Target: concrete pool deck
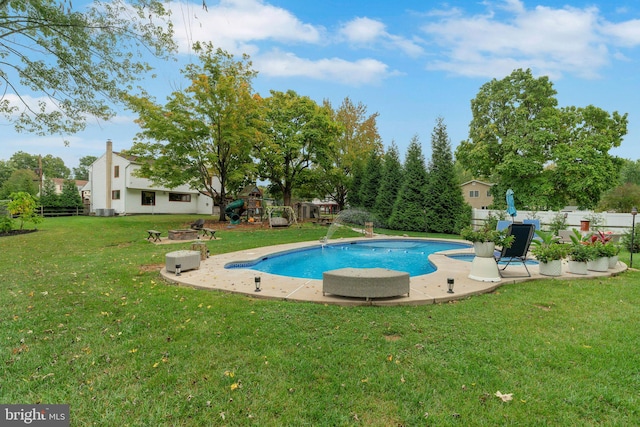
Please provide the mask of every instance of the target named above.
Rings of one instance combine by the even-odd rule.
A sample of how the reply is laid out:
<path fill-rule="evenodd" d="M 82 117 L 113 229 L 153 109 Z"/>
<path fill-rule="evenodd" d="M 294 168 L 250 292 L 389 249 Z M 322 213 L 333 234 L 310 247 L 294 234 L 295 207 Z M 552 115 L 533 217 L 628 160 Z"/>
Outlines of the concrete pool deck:
<path fill-rule="evenodd" d="M 231 262 L 252 261 L 274 253 L 299 249 L 319 245 L 319 241 L 313 241 L 256 248 L 213 256 L 201 261 L 199 269 L 182 272 L 179 277 L 162 267 L 161 274 L 167 281 L 191 287 L 244 294 L 253 297 L 343 305 L 418 305 L 440 303 L 491 292 L 503 285 L 548 278 L 539 274 L 538 265 L 527 265 L 532 277 L 516 277 L 527 274 L 522 265 L 508 267 L 503 273 L 504 277 L 498 282 L 484 282 L 468 279 L 472 262 L 450 258 L 447 254 L 473 254 L 473 248 L 445 251 L 430 255 L 429 260 L 436 265 L 437 270 L 430 274 L 410 278 L 410 296 L 370 299 L 341 297 L 328 294 L 323 296 L 322 287 L 322 280 L 297 278 L 275 275 L 246 268 L 224 269 L 225 265 Z M 587 276 L 568 273 L 564 264 L 562 276 L 555 278 L 562 280 L 601 277 L 607 277 L 625 271 L 628 265 L 618 261 L 616 268 L 603 272 L 590 271 Z M 330 239 L 329 244 L 357 241 L 370 241 L 372 238 Z M 454 294 L 448 293 L 447 278 L 454 278 Z M 255 292 L 255 276 L 261 277 L 261 292 Z M 417 240 L 443 240 L 441 239 L 427 239 L 409 238 Z M 383 240 L 385 236 L 375 236 L 376 239 Z M 397 235 L 387 239 L 403 238 Z M 450 240 L 459 244 L 460 240 Z"/>

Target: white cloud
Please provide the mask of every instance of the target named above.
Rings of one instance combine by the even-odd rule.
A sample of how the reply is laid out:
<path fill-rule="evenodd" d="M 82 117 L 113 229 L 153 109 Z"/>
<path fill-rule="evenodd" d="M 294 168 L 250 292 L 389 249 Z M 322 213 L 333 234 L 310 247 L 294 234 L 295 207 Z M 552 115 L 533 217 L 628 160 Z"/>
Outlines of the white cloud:
<path fill-rule="evenodd" d="M 362 59 L 350 62 L 340 58 L 328 58 L 316 60 L 301 58 L 291 53 L 286 53 L 278 51 L 273 51 L 267 55 L 263 55 L 254 60 L 262 75 L 285 77 L 307 77 L 319 80 L 332 81 L 355 86 L 378 83 L 383 79 L 395 74 L 389 71 L 387 65 L 375 59 Z"/>
<path fill-rule="evenodd" d="M 602 33 L 612 37 L 613 41 L 620 46 L 633 47 L 640 45 L 640 19 L 635 19 L 620 23 L 610 23 L 608 22 L 603 24 L 601 29 Z"/>
<path fill-rule="evenodd" d="M 507 17 L 498 19 L 493 13 L 465 17 L 455 14 L 424 26 L 423 30 L 443 49 L 444 57 L 434 60 L 427 68 L 444 70 L 463 75 L 483 77 L 499 77 L 509 73 L 515 68 L 531 68 L 538 74 L 546 74 L 557 79 L 567 72 L 589 78 L 597 77 L 599 69 L 609 63 L 609 55 L 606 40 L 598 30 L 599 12 L 594 8 L 577 9 L 570 7 L 555 9 L 543 6 L 527 9 L 521 0 L 508 0 L 500 4 Z"/>
<path fill-rule="evenodd" d="M 32 111 L 38 112 L 41 111 L 42 106 L 44 106 L 44 112 L 49 113 L 56 111 L 58 108 L 53 101 L 53 100 L 45 96 L 36 97 L 29 95 L 23 95 L 19 96 L 9 93 L 0 97 L 0 100 L 8 102 L 8 103 L 13 106 L 18 108 L 11 115 L 15 118 L 28 108 Z"/>
<path fill-rule="evenodd" d="M 386 27 L 382 22 L 364 17 L 362 18 L 357 18 L 347 23 L 340 28 L 340 33 L 346 37 L 349 42 L 358 44 L 363 43 L 367 44 L 376 42 L 379 38 L 386 37 Z"/>
<path fill-rule="evenodd" d="M 323 28 L 302 22 L 287 10 L 267 4 L 261 0 L 221 0 L 219 4 L 204 9 L 200 6 L 193 3 L 185 2 L 171 3 L 175 33 L 182 52 L 189 52 L 192 44 L 196 41 L 211 41 L 216 47 L 220 47 L 233 53 L 245 53 L 252 54 L 258 51 L 255 43 L 262 41 L 276 41 L 286 43 L 320 43 L 322 39 Z"/>
<path fill-rule="evenodd" d="M 339 33 L 349 43 L 356 46 L 377 47 L 382 47 L 386 49 L 399 49 L 406 54 L 410 56 L 415 57 L 422 55 L 424 52 L 423 48 L 418 44 L 418 40 L 412 40 L 396 35 L 391 34 L 386 31 L 386 26 L 383 22 L 365 17 L 359 17 L 348 22 L 340 28 Z"/>

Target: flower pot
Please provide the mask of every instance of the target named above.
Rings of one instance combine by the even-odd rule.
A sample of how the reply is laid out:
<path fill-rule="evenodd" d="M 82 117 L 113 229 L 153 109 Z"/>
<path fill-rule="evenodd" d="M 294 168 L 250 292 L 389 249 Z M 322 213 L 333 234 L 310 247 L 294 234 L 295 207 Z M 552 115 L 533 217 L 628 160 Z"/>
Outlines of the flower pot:
<path fill-rule="evenodd" d="M 613 269 L 616 268 L 619 259 L 617 254 L 616 256 L 609 257 L 608 260 L 608 267 L 609 269 Z"/>
<path fill-rule="evenodd" d="M 587 265 L 588 270 L 600 272 L 605 272 L 608 270 L 609 266 L 609 258 L 607 257 L 600 257 L 588 262 Z"/>
<path fill-rule="evenodd" d="M 477 257 L 486 258 L 494 258 L 495 242 L 474 242 L 474 252 Z"/>
<path fill-rule="evenodd" d="M 496 261 L 493 257 L 485 257 L 475 256 L 471 264 L 471 269 L 468 277 L 473 280 L 484 282 L 497 282 L 501 281 L 501 278 Z"/>
<path fill-rule="evenodd" d="M 568 269 L 569 273 L 584 275 L 588 274 L 587 263 L 586 261 L 575 261 L 569 260 L 568 263 Z"/>
<path fill-rule="evenodd" d="M 554 260 L 547 262 L 539 262 L 539 271 L 541 275 L 550 276 L 560 276 L 562 273 L 562 260 Z"/>

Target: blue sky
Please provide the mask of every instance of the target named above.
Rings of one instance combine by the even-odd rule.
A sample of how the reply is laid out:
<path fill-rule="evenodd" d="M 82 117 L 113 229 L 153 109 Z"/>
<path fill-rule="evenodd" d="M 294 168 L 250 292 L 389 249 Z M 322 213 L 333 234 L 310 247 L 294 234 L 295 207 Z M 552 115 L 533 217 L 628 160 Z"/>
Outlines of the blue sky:
<path fill-rule="evenodd" d="M 494 78 L 501 79 L 517 68 L 530 68 L 536 76 L 547 75 L 554 84 L 560 106 L 584 106 L 592 104 L 610 112 L 629 113 L 629 130 L 620 148 L 613 149 L 612 154 L 635 160 L 640 158 L 640 4 L 636 0 L 614 1 L 553 1 L 511 0 L 461 1 L 315 0 L 206 0 L 207 10 L 203 10 L 201 1 L 170 2 L 182 64 L 190 59 L 190 45 L 197 40 L 208 41 L 236 55 L 249 54 L 258 73 L 253 90 L 266 97 L 271 89 L 282 91 L 292 89 L 319 102 L 328 98 L 336 109 L 346 97 L 366 105 L 369 113 L 378 113 L 378 129 L 386 147 L 395 141 L 403 157 L 411 137 L 418 136 L 426 157 L 430 157 L 430 136 L 438 116 L 443 117 L 454 148 L 466 137 L 471 116 L 470 102 L 483 84 Z M 99 156 L 104 152 L 106 139 L 112 139 L 115 151 L 129 148 L 138 129 L 131 112 L 123 110 L 111 122 L 100 122 L 90 119 L 86 131 L 75 135 L 44 137 L 15 133 L 6 121 L 0 121 L 4 143 L 0 145 L 0 159 L 7 159 L 16 151 L 62 157 L 69 169 L 77 166 L 79 158 L 88 155 Z M 157 70 L 158 78 L 144 81 L 145 88 L 162 103 L 170 92 L 188 86 L 175 64 Z"/>

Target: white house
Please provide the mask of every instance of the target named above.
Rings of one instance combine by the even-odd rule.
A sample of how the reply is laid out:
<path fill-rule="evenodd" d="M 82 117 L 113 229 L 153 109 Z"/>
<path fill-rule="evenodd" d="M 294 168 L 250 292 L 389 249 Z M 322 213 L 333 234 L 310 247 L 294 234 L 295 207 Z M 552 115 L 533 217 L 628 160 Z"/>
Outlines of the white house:
<path fill-rule="evenodd" d="M 91 203 L 90 212 L 98 216 L 105 216 L 135 214 L 212 214 L 214 204 L 212 198 L 184 185 L 172 189 L 164 187 L 155 186 L 150 180 L 136 176 L 134 172 L 140 168 L 134 157 L 121 154 L 112 150 L 112 143 L 109 139 L 106 144 L 106 153 L 97 159 L 90 167 L 88 188 L 91 196 Z"/>

